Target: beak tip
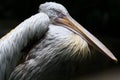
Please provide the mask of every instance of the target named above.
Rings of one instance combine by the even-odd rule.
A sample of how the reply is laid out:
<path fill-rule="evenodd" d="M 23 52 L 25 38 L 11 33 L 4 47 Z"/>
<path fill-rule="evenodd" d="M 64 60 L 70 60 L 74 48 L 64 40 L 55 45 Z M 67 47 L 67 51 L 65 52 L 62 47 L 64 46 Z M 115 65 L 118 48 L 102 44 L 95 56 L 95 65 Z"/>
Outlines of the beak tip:
<path fill-rule="evenodd" d="M 117 63 L 118 61 L 117 57 L 116 59 L 113 60 Z"/>
<path fill-rule="evenodd" d="M 117 63 L 118 61 L 119 60 L 115 57 L 111 58 Z"/>

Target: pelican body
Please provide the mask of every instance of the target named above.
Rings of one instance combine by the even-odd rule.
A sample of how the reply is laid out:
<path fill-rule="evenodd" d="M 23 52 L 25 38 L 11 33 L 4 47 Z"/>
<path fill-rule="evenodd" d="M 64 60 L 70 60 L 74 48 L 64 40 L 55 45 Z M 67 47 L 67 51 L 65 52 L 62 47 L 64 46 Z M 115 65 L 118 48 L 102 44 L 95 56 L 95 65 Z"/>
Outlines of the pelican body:
<path fill-rule="evenodd" d="M 70 80 L 70 76 L 72 76 L 75 72 L 74 68 L 75 69 L 80 62 L 87 56 L 89 56 L 90 52 L 89 45 L 90 45 L 100 52 L 104 53 L 112 59 L 116 61 L 118 61 L 117 60 L 110 50 L 106 47 L 95 37 L 71 17 L 65 7 L 58 3 L 52 2 L 47 2 L 45 3 L 40 5 L 39 9 L 39 13 L 36 14 L 25 20 L 9 33 L 0 39 L 0 80 L 65 80 Z"/>

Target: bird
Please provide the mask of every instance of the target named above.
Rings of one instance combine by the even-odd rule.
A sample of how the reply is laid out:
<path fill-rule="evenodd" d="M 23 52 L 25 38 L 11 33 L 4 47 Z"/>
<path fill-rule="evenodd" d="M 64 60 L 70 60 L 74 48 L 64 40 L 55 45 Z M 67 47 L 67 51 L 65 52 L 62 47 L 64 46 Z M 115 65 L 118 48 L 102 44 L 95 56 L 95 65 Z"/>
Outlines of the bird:
<path fill-rule="evenodd" d="M 67 10 L 62 4 L 54 2 L 45 2 L 39 6 L 39 12 L 29 18 L 25 20 L 21 23 L 14 29 L 0 39 L 0 80 L 70 80 L 69 76 L 73 76 L 75 67 L 85 58 L 91 54 L 91 51 L 90 46 L 102 53 L 103 53 L 115 61 L 117 61 L 117 59 L 109 49 L 100 41 L 93 35 L 88 31 L 81 25 L 71 17 Z"/>

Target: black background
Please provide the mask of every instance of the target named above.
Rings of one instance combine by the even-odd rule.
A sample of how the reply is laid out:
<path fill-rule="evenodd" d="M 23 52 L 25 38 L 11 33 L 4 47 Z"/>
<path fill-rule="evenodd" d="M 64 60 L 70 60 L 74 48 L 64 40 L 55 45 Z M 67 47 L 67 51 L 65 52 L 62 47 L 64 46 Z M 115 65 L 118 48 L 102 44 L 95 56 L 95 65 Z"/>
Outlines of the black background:
<path fill-rule="evenodd" d="M 97 37 L 111 50 L 118 59 L 119 61 L 120 57 L 120 33 L 119 28 L 120 24 L 120 0 L 0 0 L 0 37 L 2 37 L 4 35 L 17 25 L 27 18 L 37 13 L 38 12 L 38 8 L 40 4 L 45 2 L 48 1 L 54 1 L 63 4 L 68 10 L 71 16 L 75 19 L 82 25 Z M 113 69 L 111 72 L 111 74 L 113 70 L 114 74 L 120 74 L 120 72 L 116 73 L 115 71 L 117 68 L 118 70 L 116 71 L 120 71 L 119 66 L 120 68 L 120 63 L 114 63 L 114 62 L 110 60 L 106 60 L 108 61 L 104 63 L 104 60 L 101 59 L 103 59 L 106 58 L 101 55 L 98 56 L 102 56 L 100 59 L 102 60 L 95 59 L 98 60 L 98 64 L 96 60 L 97 65 L 100 66 L 99 68 L 96 67 L 96 69 L 103 69 L 108 69 L 108 70 L 112 68 Z M 113 80 L 115 79 L 110 79 Z M 100 61 L 100 65 L 99 63 Z M 85 78 L 84 80 L 86 80 Z M 111 62 L 108 62 L 109 61 Z M 102 64 L 103 63 L 105 64 Z"/>
<path fill-rule="evenodd" d="M 19 21 L 23 21 L 25 19 L 38 12 L 38 8 L 40 4 L 45 2 L 48 1 L 53 1 L 58 2 L 62 4 L 66 7 L 73 18 L 74 18 L 80 23 L 87 28 L 93 33 L 99 33 L 104 35 L 108 35 L 111 36 L 116 37 L 120 36 L 119 31 L 119 21 L 120 15 L 119 17 L 120 11 L 120 1 L 118 0 L 96 0 L 75 0 L 77 1 L 71 0 L 63 0 L 65 1 L 59 0 L 16 0 L 0 0 L 0 19 L 15 19 Z"/>

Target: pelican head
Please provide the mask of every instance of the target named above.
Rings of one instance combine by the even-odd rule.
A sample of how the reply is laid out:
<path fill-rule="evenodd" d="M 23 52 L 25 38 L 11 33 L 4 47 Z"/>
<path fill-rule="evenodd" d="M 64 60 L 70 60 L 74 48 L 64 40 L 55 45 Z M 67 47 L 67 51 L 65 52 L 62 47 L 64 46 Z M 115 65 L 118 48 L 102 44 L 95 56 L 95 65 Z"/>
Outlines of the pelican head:
<path fill-rule="evenodd" d="M 39 10 L 39 11 L 43 12 L 47 14 L 51 20 L 51 21 L 55 22 L 55 19 L 60 18 L 61 18 L 68 15 L 68 11 L 67 10 L 63 5 L 53 2 L 47 2 L 45 3 L 40 5 Z"/>
<path fill-rule="evenodd" d="M 65 25 L 62 27 L 64 27 L 70 30 L 81 37 L 90 45 L 99 51 L 106 54 L 108 56 L 112 59 L 116 61 L 118 60 L 116 58 L 109 49 L 101 42 L 94 36 L 88 31 L 83 27 L 76 21 L 70 16 L 66 8 L 62 5 L 58 3 L 52 2 L 47 2 L 45 3 L 40 5 L 39 10 L 39 11 L 44 13 L 47 14 L 50 19 L 52 24 L 59 25 Z"/>

